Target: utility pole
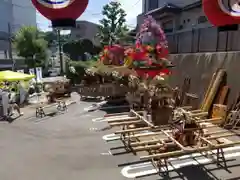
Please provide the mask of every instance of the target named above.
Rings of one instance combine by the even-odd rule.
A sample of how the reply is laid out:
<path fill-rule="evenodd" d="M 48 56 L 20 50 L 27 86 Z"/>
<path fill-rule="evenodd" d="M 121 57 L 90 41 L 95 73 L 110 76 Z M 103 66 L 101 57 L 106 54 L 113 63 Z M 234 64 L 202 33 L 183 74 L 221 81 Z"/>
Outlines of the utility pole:
<path fill-rule="evenodd" d="M 57 29 L 58 40 L 59 52 L 60 66 L 60 74 L 63 75 L 63 62 L 62 49 L 61 34 L 60 32 L 62 31 L 59 29 Z"/>
<path fill-rule="evenodd" d="M 12 62 L 12 71 L 16 70 L 15 69 L 15 60 L 13 59 L 12 50 L 12 30 L 11 25 L 12 24 L 8 23 L 8 37 L 9 49 L 8 54 L 9 52 L 9 58 Z"/>

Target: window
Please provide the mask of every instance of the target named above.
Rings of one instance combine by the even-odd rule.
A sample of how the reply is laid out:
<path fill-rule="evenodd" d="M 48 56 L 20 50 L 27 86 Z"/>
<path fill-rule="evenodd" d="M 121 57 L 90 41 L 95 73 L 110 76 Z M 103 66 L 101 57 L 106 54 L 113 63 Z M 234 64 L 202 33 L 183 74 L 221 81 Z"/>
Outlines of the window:
<path fill-rule="evenodd" d="M 198 19 L 198 24 L 204 23 L 208 21 L 209 20 L 205 17 L 207 16 L 200 16 Z"/>
<path fill-rule="evenodd" d="M 150 11 L 154 9 L 157 9 L 158 7 L 158 0 L 149 0 L 148 3 L 149 3 L 148 10 Z"/>
<path fill-rule="evenodd" d="M 174 31 L 173 30 L 173 21 L 171 21 L 173 20 L 162 23 L 162 26 L 164 30 L 166 33 Z"/>

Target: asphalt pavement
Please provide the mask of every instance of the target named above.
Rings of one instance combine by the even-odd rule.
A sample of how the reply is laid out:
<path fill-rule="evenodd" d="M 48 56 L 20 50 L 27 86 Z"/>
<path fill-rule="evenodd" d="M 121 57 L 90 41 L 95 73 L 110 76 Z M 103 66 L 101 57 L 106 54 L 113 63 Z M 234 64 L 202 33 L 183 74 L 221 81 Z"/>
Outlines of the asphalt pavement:
<path fill-rule="evenodd" d="M 131 154 L 119 153 L 113 151 L 109 151 L 110 148 L 119 146 L 122 142 L 116 141 L 108 143 L 103 139 L 109 138 L 114 131 L 108 128 L 106 122 L 93 122 L 92 119 L 103 116 L 105 112 L 101 111 L 87 112 L 83 110 L 94 102 L 79 102 L 68 107 L 68 111 L 63 114 L 59 114 L 52 117 L 46 117 L 41 119 L 25 117 L 18 119 L 11 123 L 3 122 L 0 123 L 0 157 L 1 161 L 0 166 L 0 179 L 3 180 L 115 180 L 138 179 L 154 180 L 159 179 L 173 179 L 206 180 L 211 179 L 234 180 L 240 179 L 240 173 L 239 168 L 240 159 L 239 148 L 227 150 L 228 156 L 228 170 L 218 167 L 206 158 L 199 158 L 184 160 L 177 160 L 170 168 L 170 177 L 163 177 L 156 173 L 155 169 L 148 163 L 142 163 L 135 165 L 127 165 L 126 163 L 139 160 L 140 158 Z M 199 164 L 205 163 L 208 163 L 204 166 Z"/>

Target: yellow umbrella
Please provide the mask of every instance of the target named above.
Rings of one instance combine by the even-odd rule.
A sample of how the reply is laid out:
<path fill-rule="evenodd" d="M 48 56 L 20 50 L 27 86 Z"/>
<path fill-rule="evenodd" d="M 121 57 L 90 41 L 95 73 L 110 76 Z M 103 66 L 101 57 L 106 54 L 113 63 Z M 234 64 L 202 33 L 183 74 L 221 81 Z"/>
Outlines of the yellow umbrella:
<path fill-rule="evenodd" d="M 1 71 L 0 74 L 0 81 L 18 81 L 25 80 L 29 80 L 35 77 L 35 75 L 26 74 L 18 72 L 8 71 Z"/>

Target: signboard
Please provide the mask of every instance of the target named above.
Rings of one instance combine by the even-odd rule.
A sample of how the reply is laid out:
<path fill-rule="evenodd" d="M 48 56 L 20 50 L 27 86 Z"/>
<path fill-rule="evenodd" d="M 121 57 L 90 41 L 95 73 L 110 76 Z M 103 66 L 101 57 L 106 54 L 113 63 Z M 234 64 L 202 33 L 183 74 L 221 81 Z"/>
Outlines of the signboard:
<path fill-rule="evenodd" d="M 43 79 L 42 74 L 42 68 L 41 67 L 37 67 L 36 70 L 36 77 L 38 82 L 42 81 L 42 77 Z"/>
<path fill-rule="evenodd" d="M 35 75 L 34 69 L 32 68 L 30 69 L 29 70 L 29 74 L 30 74 L 33 75 L 31 74 Z"/>

